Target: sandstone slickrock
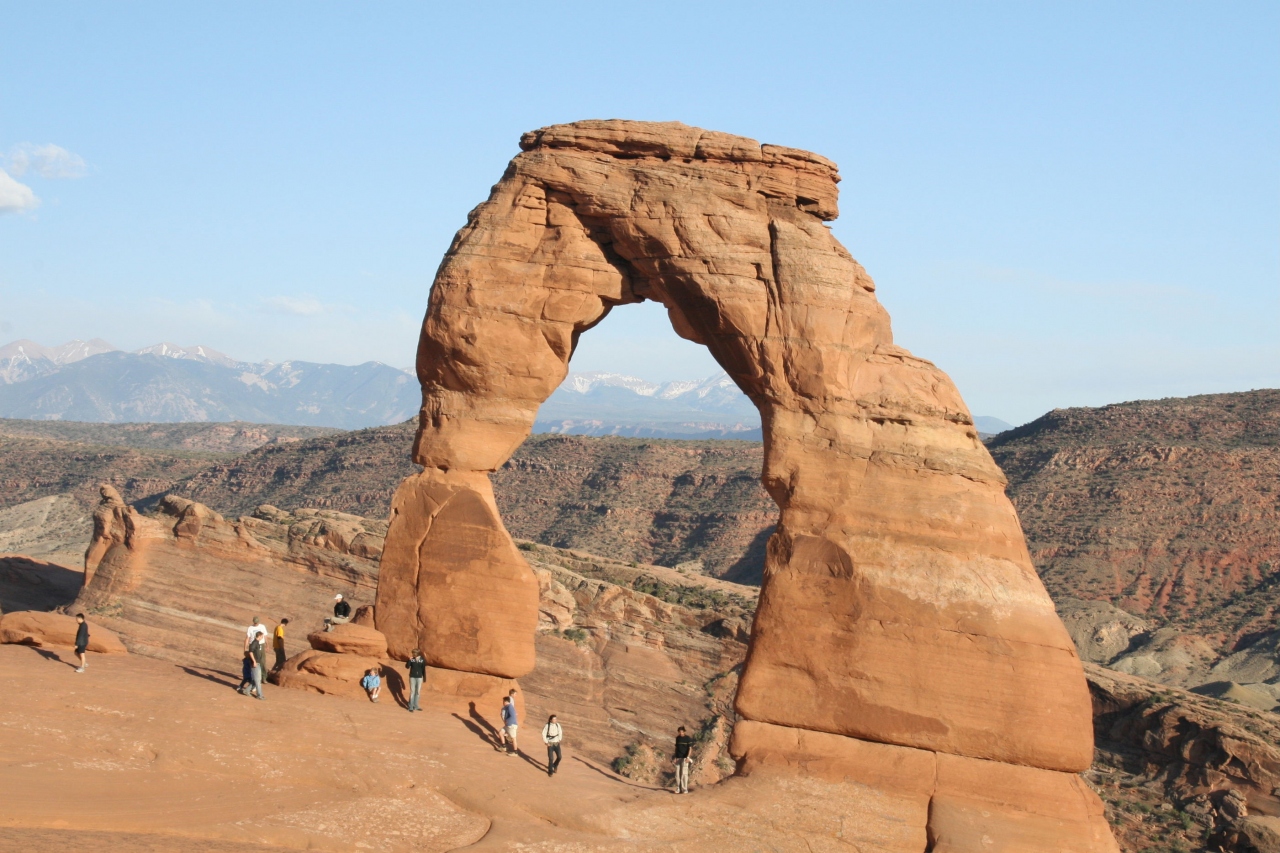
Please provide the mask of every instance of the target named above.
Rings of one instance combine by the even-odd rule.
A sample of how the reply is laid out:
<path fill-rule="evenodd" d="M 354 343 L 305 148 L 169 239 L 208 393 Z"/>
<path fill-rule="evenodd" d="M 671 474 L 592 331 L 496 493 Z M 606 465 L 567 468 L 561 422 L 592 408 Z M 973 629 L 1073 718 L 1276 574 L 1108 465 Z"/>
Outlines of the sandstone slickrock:
<path fill-rule="evenodd" d="M 78 626 L 77 620 L 72 616 L 58 613 L 25 611 L 5 613 L 0 619 L 0 643 L 20 644 L 41 647 L 49 646 L 74 647 Z M 88 651 L 105 654 L 127 654 L 127 649 L 114 632 L 91 622 Z"/>
<path fill-rule="evenodd" d="M 533 667 L 536 584 L 497 516 L 488 480 L 529 434 L 538 407 L 562 381 L 578 338 L 615 307 L 651 298 L 665 305 L 677 334 L 704 345 L 761 411 L 765 438 L 764 484 L 782 511 L 769 545 L 750 651 L 737 696 L 737 711 L 747 720 L 1067 773 L 1088 768 L 1092 755 L 1089 701 L 1079 658 L 1034 570 L 1000 471 L 984 448 L 959 393 L 942 371 L 893 344 L 887 314 L 875 299 L 873 281 L 823 224 L 836 216 L 836 166 L 817 155 L 672 123 L 589 121 L 531 131 L 488 200 L 473 210 L 438 270 L 421 336 L 417 368 L 424 395 L 413 459 L 426 469 L 398 489 L 382 563 L 376 617 L 396 657 L 410 644 L 430 649 L 436 666 L 506 676 L 521 676 Z M 739 734 L 735 749 L 749 763 L 754 746 L 749 734 Z"/>

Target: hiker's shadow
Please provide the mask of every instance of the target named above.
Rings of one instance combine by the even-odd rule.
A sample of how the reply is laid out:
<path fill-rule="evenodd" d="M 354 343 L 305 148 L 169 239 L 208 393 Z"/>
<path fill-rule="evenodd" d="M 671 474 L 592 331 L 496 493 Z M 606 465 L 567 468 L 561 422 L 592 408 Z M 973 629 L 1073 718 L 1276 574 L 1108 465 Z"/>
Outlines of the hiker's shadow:
<path fill-rule="evenodd" d="M 408 708 L 408 696 L 405 679 L 400 673 L 387 667 L 382 667 L 382 674 L 383 683 L 386 691 L 401 708 Z"/>
<path fill-rule="evenodd" d="M 51 650 L 35 646 L 30 646 L 34 651 L 45 659 L 62 663 L 75 669 L 79 666 L 79 662 L 74 660 L 70 662 L 64 660 L 60 654 Z"/>
<path fill-rule="evenodd" d="M 188 666 L 182 666 L 179 668 L 189 675 L 207 680 L 214 683 L 230 687 L 236 687 L 238 683 L 233 674 L 221 671 L 213 670 L 203 670 Z"/>
<path fill-rule="evenodd" d="M 496 749 L 501 748 L 503 741 L 497 728 L 491 724 L 478 712 L 475 702 L 469 702 L 469 719 L 463 717 L 455 712 L 453 716 L 463 723 L 468 729 L 485 742 Z"/>

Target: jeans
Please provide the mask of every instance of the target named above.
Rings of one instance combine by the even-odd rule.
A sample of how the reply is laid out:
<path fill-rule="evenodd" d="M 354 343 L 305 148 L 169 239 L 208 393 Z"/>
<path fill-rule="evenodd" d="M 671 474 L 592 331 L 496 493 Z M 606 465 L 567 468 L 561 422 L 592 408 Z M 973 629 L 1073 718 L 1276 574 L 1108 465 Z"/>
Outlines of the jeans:
<path fill-rule="evenodd" d="M 263 675 L 263 670 L 261 666 L 255 666 L 252 671 L 253 679 L 251 693 L 255 693 L 259 699 L 264 698 L 262 689 Z"/>
<path fill-rule="evenodd" d="M 689 771 L 691 762 L 691 758 L 675 759 L 676 777 L 676 782 L 678 793 L 688 793 L 688 789 Z"/>
<path fill-rule="evenodd" d="M 554 774 L 557 770 L 562 758 L 561 743 L 552 743 L 547 745 L 548 758 L 547 763 L 549 775 Z"/>
<path fill-rule="evenodd" d="M 416 711 L 420 710 L 420 693 L 424 679 L 416 677 L 409 677 L 410 690 L 408 704 L 408 710 L 412 711 Z"/>

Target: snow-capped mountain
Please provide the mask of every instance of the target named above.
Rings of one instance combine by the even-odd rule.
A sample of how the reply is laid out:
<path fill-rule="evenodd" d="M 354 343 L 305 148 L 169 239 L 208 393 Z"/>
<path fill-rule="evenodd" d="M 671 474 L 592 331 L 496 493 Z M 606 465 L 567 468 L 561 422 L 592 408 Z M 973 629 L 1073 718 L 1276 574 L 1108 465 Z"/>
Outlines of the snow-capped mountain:
<path fill-rule="evenodd" d="M 165 342 L 127 353 L 98 338 L 49 348 L 25 339 L 0 347 L 0 418 L 113 422 L 233 421 L 324 426 L 351 429 L 395 423 L 413 417 L 420 407 L 420 390 L 413 372 L 374 362 L 354 366 L 303 362 L 244 362 L 205 346 L 185 347 Z M 611 372 L 572 372 L 539 410 L 534 432 L 643 437 L 761 439 L 759 412 L 725 373 L 703 379 L 656 382 Z M 979 429 L 995 433 L 1008 426 L 995 419 L 978 418 Z"/>
<path fill-rule="evenodd" d="M 0 417 L 101 422 L 241 421 L 326 426 L 351 429 L 399 422 L 414 416 L 420 405 L 420 390 L 412 374 L 374 361 L 355 366 L 299 362 L 243 362 L 205 346 L 185 347 L 163 342 L 134 352 L 122 352 L 104 341 L 97 340 L 47 348 L 29 341 L 17 341 L 0 348 Z"/>
<path fill-rule="evenodd" d="M 535 432 L 643 437 L 692 438 L 726 437 L 758 440 L 761 434 L 759 412 L 724 373 L 700 380 L 680 380 L 658 383 L 616 373 L 571 373 L 540 409 L 534 428 Z"/>
<path fill-rule="evenodd" d="M 56 372 L 61 366 L 75 362 L 91 356 L 116 350 L 111 344 L 99 339 L 88 341 L 74 340 L 57 347 L 46 347 L 26 339 L 12 342 L 0 348 L 0 385 L 23 381 Z"/>

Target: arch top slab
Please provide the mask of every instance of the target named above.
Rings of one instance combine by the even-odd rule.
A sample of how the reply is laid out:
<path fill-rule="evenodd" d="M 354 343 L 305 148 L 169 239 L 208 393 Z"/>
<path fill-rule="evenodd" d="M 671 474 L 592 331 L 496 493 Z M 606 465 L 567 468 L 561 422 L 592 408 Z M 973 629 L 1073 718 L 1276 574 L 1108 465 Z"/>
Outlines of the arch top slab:
<path fill-rule="evenodd" d="M 422 646 L 435 666 L 513 677 L 528 671 L 537 616 L 537 586 L 526 583 L 493 504 L 486 474 L 502 465 L 529 434 L 539 406 L 564 379 L 577 339 L 619 305 L 650 299 L 664 304 L 679 335 L 703 344 L 762 412 L 765 446 L 764 484 L 781 508 L 736 706 L 741 717 L 758 723 L 1060 772 L 1084 770 L 1093 758 L 1090 703 L 1079 659 L 1033 567 L 1001 473 L 980 441 L 965 403 L 945 373 L 894 344 L 888 315 L 876 299 L 874 281 L 824 224 L 838 215 L 836 165 L 818 155 L 682 125 L 612 120 L 558 125 L 527 133 L 502 178 L 458 233 L 437 273 L 420 339 L 417 368 L 424 396 L 414 458 L 427 469 L 397 493 L 378 595 L 378 624 L 388 637 Z M 484 547 L 424 547 L 450 541 L 449 517 Z M 754 749 L 748 727 L 734 742 L 745 761 Z M 455 512 L 440 509 L 463 492 L 469 495 Z M 493 591 L 476 595 L 481 574 Z"/>

